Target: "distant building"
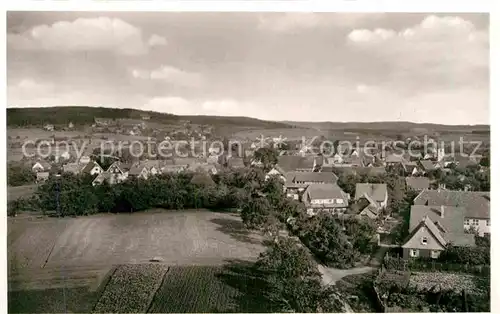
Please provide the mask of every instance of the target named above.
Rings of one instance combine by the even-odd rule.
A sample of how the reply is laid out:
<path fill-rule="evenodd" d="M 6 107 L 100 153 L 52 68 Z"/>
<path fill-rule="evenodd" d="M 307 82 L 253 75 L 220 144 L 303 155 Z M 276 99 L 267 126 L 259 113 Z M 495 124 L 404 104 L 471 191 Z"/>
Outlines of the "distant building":
<path fill-rule="evenodd" d="M 71 122 L 69 122 L 68 127 L 70 129 L 74 128 L 74 124 Z"/>
<path fill-rule="evenodd" d="M 49 178 L 49 172 L 37 172 L 36 177 L 36 179 L 37 183 L 44 182 L 48 180 Z"/>
<path fill-rule="evenodd" d="M 33 164 L 32 169 L 33 172 L 45 172 L 50 170 L 51 168 L 51 164 L 44 160 L 39 160 Z"/>
<path fill-rule="evenodd" d="M 50 131 L 54 131 L 54 125 L 50 124 L 46 124 L 44 127 L 45 130 Z"/>

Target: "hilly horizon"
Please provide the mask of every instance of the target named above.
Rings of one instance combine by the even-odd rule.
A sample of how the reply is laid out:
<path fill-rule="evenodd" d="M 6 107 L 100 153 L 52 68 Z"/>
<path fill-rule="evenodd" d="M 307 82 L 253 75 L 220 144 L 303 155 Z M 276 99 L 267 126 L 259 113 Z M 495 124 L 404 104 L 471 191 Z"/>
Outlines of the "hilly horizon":
<path fill-rule="evenodd" d="M 163 123 L 171 123 L 182 120 L 189 120 L 193 123 L 198 124 L 231 125 L 250 127 L 277 128 L 307 128 L 327 130 L 338 129 L 355 129 L 359 128 L 366 129 L 400 129 L 425 128 L 440 129 L 444 127 L 448 130 L 461 131 L 465 129 L 484 130 L 490 130 L 490 124 L 457 125 L 426 123 L 420 123 L 408 121 L 389 121 L 361 122 L 351 121 L 347 122 L 327 121 L 278 121 L 266 120 L 244 116 L 195 115 L 179 115 L 138 109 L 80 106 L 69 107 L 65 106 L 55 106 L 51 107 L 39 107 L 7 108 L 7 126 L 19 126 L 51 124 L 65 124 L 70 120 L 76 124 L 83 124 L 92 123 L 95 118 L 122 119 L 138 119 L 144 114 L 150 115 L 152 121 Z"/>

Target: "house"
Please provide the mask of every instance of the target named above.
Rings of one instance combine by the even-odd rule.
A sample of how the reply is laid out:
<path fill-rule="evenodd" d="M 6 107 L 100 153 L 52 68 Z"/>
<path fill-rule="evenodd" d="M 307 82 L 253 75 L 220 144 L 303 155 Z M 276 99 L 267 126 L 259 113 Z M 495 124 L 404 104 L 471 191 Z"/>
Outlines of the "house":
<path fill-rule="evenodd" d="M 110 175 L 108 179 L 109 179 L 111 184 L 115 182 L 120 182 L 124 180 L 128 177 L 128 173 L 132 165 L 123 163 L 116 161 L 108 167 L 108 169 L 102 173 L 109 173 Z M 107 177 L 109 176 L 107 175 L 103 175 Z"/>
<path fill-rule="evenodd" d="M 190 165 L 188 169 L 197 172 L 205 172 L 211 174 L 216 174 L 218 173 L 218 169 L 217 168 L 214 164 L 206 163 L 200 164 L 202 163 L 198 164 L 194 164 Z"/>
<path fill-rule="evenodd" d="M 490 233 L 490 192 L 454 191 L 437 189 L 439 190 L 423 190 L 414 200 L 414 205 L 439 206 L 448 206 L 463 207 L 466 209 L 463 224 L 464 229 L 476 228 L 480 236 L 483 236 Z"/>
<path fill-rule="evenodd" d="M 336 184 L 312 184 L 307 187 L 302 197 L 302 200 L 306 207 L 308 215 L 313 215 L 321 211 L 326 211 L 335 214 L 341 214 L 345 212 L 349 206 L 349 195 L 345 192 Z"/>
<path fill-rule="evenodd" d="M 411 175 L 413 176 L 419 174 L 419 168 L 417 162 L 411 161 L 406 161 L 402 163 L 403 168 L 406 175 Z"/>
<path fill-rule="evenodd" d="M 370 203 L 374 203 L 382 209 L 386 208 L 388 200 L 388 195 L 387 184 L 357 183 L 356 185 L 355 200 L 357 201 L 363 198 L 368 200 Z"/>
<path fill-rule="evenodd" d="M 45 172 L 50 170 L 52 165 L 45 160 L 41 159 L 33 164 L 32 169 L 33 172 Z"/>
<path fill-rule="evenodd" d="M 84 174 L 88 174 L 92 176 L 100 174 L 105 171 L 101 168 L 101 167 L 97 162 L 93 161 L 85 164 L 79 164 L 82 166 L 81 173 Z"/>
<path fill-rule="evenodd" d="M 141 114 L 141 119 L 146 120 L 150 120 L 150 115 L 148 114 Z"/>
<path fill-rule="evenodd" d="M 420 168 L 423 173 L 427 173 L 440 167 L 440 165 L 430 160 L 419 160 L 419 164 Z"/>
<path fill-rule="evenodd" d="M 358 200 L 355 205 L 353 206 L 357 208 L 356 211 L 360 210 L 359 211 L 358 216 L 363 217 L 367 217 L 371 219 L 375 219 L 379 216 L 382 211 L 382 207 L 374 201 L 369 197 L 363 197 Z"/>
<path fill-rule="evenodd" d="M 163 161 L 159 160 L 146 160 L 142 162 L 144 164 L 148 171 L 150 175 L 156 175 L 161 173 L 161 169 L 164 164 L 165 164 Z"/>
<path fill-rule="evenodd" d="M 132 166 L 128 172 L 128 176 L 137 178 L 142 179 L 148 179 L 149 175 L 149 173 L 148 169 L 144 163 L 137 163 L 133 165 Z"/>
<path fill-rule="evenodd" d="M 80 156 L 79 163 L 82 164 L 86 164 L 90 162 L 91 162 L 91 158 L 88 156 L 82 156 L 81 158 Z"/>
<path fill-rule="evenodd" d="M 320 156 L 309 156 L 307 157 L 303 156 L 287 155 L 283 155 L 278 157 L 278 162 L 274 168 L 267 173 L 266 178 L 276 174 L 284 179 L 285 175 L 289 172 L 296 171 L 311 172 L 318 171 L 323 163 L 323 158 Z"/>
<path fill-rule="evenodd" d="M 184 165 L 176 165 L 168 164 L 170 165 L 165 165 L 160 169 L 161 171 L 161 173 L 178 173 L 183 171 L 186 170 L 186 166 Z"/>
<path fill-rule="evenodd" d="M 337 182 L 338 178 L 334 173 L 330 172 L 301 172 L 293 171 L 295 172 L 290 172 L 285 175 L 285 182 L 284 189 L 287 197 L 299 200 L 303 192 L 309 185 L 314 184 L 334 184 Z"/>
<path fill-rule="evenodd" d="M 38 183 L 47 181 L 49 178 L 49 172 L 37 172 L 36 175 L 36 182 Z"/>
<path fill-rule="evenodd" d="M 114 121 L 110 119 L 98 118 L 94 118 L 95 125 L 98 127 L 106 127 L 114 124 Z"/>
<path fill-rule="evenodd" d="M 385 157 L 385 165 L 388 166 L 393 165 L 402 164 L 406 161 L 402 155 L 393 154 L 389 154 L 389 155 Z"/>
<path fill-rule="evenodd" d="M 71 122 L 68 123 L 68 128 L 71 129 L 75 128 L 74 127 L 74 124 Z"/>
<path fill-rule="evenodd" d="M 44 127 L 45 130 L 48 131 L 54 131 L 54 125 L 52 124 L 46 124 Z"/>
<path fill-rule="evenodd" d="M 83 164 L 75 163 L 69 163 L 64 165 L 63 166 L 63 172 L 66 173 L 71 173 L 75 175 L 79 175 L 84 166 L 81 165 Z"/>
<path fill-rule="evenodd" d="M 442 205 L 438 206 L 414 205 L 411 208 L 409 226 L 409 235 L 402 246 L 404 259 L 422 257 L 438 258 L 440 254 L 449 244 L 455 246 L 475 246 L 475 241 L 474 234 L 464 233 L 463 223 L 466 211 L 466 207 L 446 206 Z"/>
<path fill-rule="evenodd" d="M 407 188 L 416 191 L 421 191 L 425 189 L 429 189 L 430 185 L 430 181 L 429 178 L 425 177 L 406 177 L 405 179 Z"/>

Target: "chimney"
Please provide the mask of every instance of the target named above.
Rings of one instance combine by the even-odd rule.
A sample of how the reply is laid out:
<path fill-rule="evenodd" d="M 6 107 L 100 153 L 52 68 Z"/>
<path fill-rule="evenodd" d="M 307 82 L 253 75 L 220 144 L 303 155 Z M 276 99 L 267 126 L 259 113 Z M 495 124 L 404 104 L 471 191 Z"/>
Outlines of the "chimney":
<path fill-rule="evenodd" d="M 440 214 L 441 218 L 444 218 L 444 208 L 445 210 L 444 205 L 441 205 L 440 208 Z"/>

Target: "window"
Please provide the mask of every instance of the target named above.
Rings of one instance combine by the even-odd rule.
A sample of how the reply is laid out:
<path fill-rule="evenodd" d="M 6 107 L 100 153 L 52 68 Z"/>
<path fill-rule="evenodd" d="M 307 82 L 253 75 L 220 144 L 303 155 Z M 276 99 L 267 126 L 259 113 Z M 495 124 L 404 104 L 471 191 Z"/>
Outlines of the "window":
<path fill-rule="evenodd" d="M 486 222 L 487 226 L 490 226 L 490 221 L 489 218 Z"/>
<path fill-rule="evenodd" d="M 472 225 L 477 226 L 479 225 L 479 220 L 477 219 L 473 219 L 473 221 Z"/>
<path fill-rule="evenodd" d="M 411 249 L 410 252 L 410 256 L 413 257 L 418 257 L 419 253 L 419 250 L 415 249 Z"/>
<path fill-rule="evenodd" d="M 432 252 L 431 250 L 431 258 L 438 258 L 440 253 L 441 252 L 433 250 Z"/>
<path fill-rule="evenodd" d="M 423 245 L 427 245 L 428 241 L 427 237 L 423 237 L 421 238 L 421 242 Z"/>
<path fill-rule="evenodd" d="M 336 199 L 336 203 L 339 204 L 343 204 L 343 200 L 341 199 Z"/>
<path fill-rule="evenodd" d="M 469 226 L 470 222 L 469 223 L 469 219 L 465 219 L 464 224 L 465 226 Z"/>

